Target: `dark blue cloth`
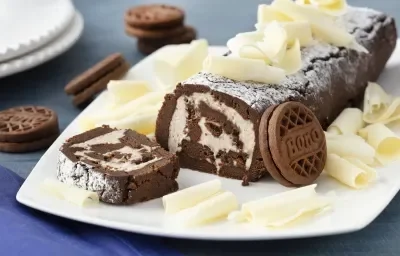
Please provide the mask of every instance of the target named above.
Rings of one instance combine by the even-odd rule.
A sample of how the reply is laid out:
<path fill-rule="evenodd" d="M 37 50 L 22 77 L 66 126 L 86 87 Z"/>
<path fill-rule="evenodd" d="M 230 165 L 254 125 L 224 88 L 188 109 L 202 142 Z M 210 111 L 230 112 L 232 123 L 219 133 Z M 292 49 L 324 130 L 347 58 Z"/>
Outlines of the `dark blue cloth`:
<path fill-rule="evenodd" d="M 71 255 L 76 256 L 111 256 L 127 255 L 132 256 L 174 256 L 179 254 L 167 248 L 161 239 L 153 237 L 142 236 L 94 226 L 72 221 L 43 213 L 24 206 L 18 203 L 15 198 L 17 191 L 24 181 L 19 176 L 8 170 L 0 166 L 0 255 L 39 255 L 43 256 L 48 255 L 67 256 Z"/>

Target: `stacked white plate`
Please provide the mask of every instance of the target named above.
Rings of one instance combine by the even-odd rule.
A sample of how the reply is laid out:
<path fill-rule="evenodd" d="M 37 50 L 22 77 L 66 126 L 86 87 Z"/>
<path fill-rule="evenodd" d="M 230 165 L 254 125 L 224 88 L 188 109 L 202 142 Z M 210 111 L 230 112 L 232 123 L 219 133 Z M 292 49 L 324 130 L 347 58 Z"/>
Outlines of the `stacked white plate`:
<path fill-rule="evenodd" d="M 57 56 L 71 47 L 81 35 L 83 28 L 83 20 L 81 15 L 75 9 L 71 0 L 2 0 L 0 11 L 0 29 L 1 33 L 0 42 L 0 77 L 11 75 L 36 66 Z"/>

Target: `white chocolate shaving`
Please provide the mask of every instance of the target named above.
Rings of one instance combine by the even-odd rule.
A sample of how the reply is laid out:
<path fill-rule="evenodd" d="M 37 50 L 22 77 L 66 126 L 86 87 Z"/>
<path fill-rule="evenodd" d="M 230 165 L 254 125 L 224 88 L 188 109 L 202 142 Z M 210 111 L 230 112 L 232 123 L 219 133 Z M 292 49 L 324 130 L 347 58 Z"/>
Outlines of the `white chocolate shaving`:
<path fill-rule="evenodd" d="M 155 132 L 156 118 L 157 120 L 158 112 L 162 105 L 161 103 L 151 106 L 146 106 L 142 107 L 140 113 L 135 113 L 124 118 L 117 120 L 113 120 L 108 122 L 104 122 L 94 125 L 97 127 L 103 125 L 108 125 L 111 127 L 121 129 L 130 129 L 135 131 L 139 133 L 147 135 Z"/>
<path fill-rule="evenodd" d="M 394 98 L 387 94 L 384 90 L 380 85 L 376 83 L 370 82 L 367 87 L 365 91 L 364 100 L 364 112 L 363 117 L 365 122 L 370 123 L 383 123 L 385 124 L 400 119 L 400 98 Z"/>
<path fill-rule="evenodd" d="M 267 25 L 264 30 L 264 38 L 263 42 L 257 42 L 256 44 L 266 55 L 270 59 L 275 63 L 279 63 L 285 55 L 288 43 L 288 37 L 286 32 L 284 28 L 275 21 L 273 21 Z"/>
<path fill-rule="evenodd" d="M 279 22 L 279 23 L 285 30 L 287 34 L 288 46 L 292 46 L 298 38 L 301 46 L 309 46 L 313 44 L 315 42 L 312 36 L 312 32 L 310 24 L 308 21 L 296 20 L 298 21 L 284 22 Z M 257 23 L 255 26 L 258 31 L 264 31 L 264 30 L 268 23 Z"/>
<path fill-rule="evenodd" d="M 363 113 L 360 109 L 354 108 L 345 108 L 341 113 L 328 128 L 327 130 L 329 133 L 340 134 L 357 134 L 358 130 L 359 130 L 365 126 L 365 124 L 363 120 Z"/>
<path fill-rule="evenodd" d="M 262 4 L 258 6 L 257 17 L 257 22 L 260 24 L 269 22 L 274 21 L 292 21 L 292 19 L 286 15 L 270 5 Z"/>
<path fill-rule="evenodd" d="M 92 123 L 96 124 L 100 124 L 112 121 L 120 120 L 127 117 L 142 111 L 143 106 L 150 106 L 162 103 L 166 92 L 151 92 L 137 99 L 131 101 L 117 108 L 110 111 L 86 117 L 86 118 L 90 119 Z"/>
<path fill-rule="evenodd" d="M 375 157 L 375 149 L 370 145 L 362 138 L 356 135 L 331 135 L 328 133 L 326 133 L 327 146 L 327 150 L 328 154 L 334 154 L 344 158 L 354 158 L 358 159 L 366 164 L 373 164 Z"/>
<path fill-rule="evenodd" d="M 80 206 L 86 206 L 90 204 L 95 204 L 99 202 L 99 195 L 95 192 L 89 191 L 68 185 L 61 182 L 49 179 L 45 179 L 41 185 L 41 189 L 47 193 L 51 195 L 70 202 Z"/>
<path fill-rule="evenodd" d="M 344 184 L 348 186 L 356 189 L 360 189 L 365 187 L 375 180 L 376 176 L 376 171 L 358 159 L 350 158 L 346 159 L 334 154 L 328 154 L 326 163 L 325 168 L 325 172 L 330 176 L 334 178 Z"/>
<path fill-rule="evenodd" d="M 154 64 L 154 70 L 155 74 L 161 82 L 164 85 L 168 88 L 175 85 L 179 82 L 184 80 L 197 73 L 201 70 L 202 64 L 208 53 L 208 42 L 202 38 L 197 40 L 193 40 L 189 45 L 189 47 L 187 47 L 178 52 L 173 52 L 170 54 L 160 55 L 155 57 Z"/>
<path fill-rule="evenodd" d="M 276 65 L 280 68 L 284 69 L 286 74 L 288 75 L 296 73 L 300 69 L 302 64 L 301 55 L 300 43 L 299 40 L 295 40 L 295 42 L 291 48 L 287 50 L 285 55 L 281 62 Z"/>
<path fill-rule="evenodd" d="M 127 102 L 138 98 L 146 94 L 151 91 L 151 87 L 147 81 L 140 81 L 118 80 L 112 80 L 108 83 L 107 87 L 110 97 L 111 103 L 114 106 L 118 106 L 127 103 Z"/>
<path fill-rule="evenodd" d="M 330 15 L 335 16 L 340 16 L 346 13 L 348 8 L 346 0 L 296 0 L 296 3 L 304 5 L 308 5 L 310 4 L 322 11 Z"/>
<path fill-rule="evenodd" d="M 228 219 L 239 222 L 245 221 L 246 220 L 260 226 L 275 227 L 281 227 L 290 224 L 309 213 L 308 217 L 310 217 L 332 205 L 330 201 L 327 197 L 319 196 L 315 191 L 316 185 L 312 185 L 267 197 L 243 204 L 240 212 L 234 212 L 229 215 Z"/>
<path fill-rule="evenodd" d="M 203 71 L 208 72 L 226 77 L 234 80 L 243 81 L 253 81 L 263 83 L 272 83 L 277 84 L 285 78 L 285 73 L 282 69 L 266 65 L 264 61 L 260 60 L 253 59 L 249 59 L 227 56 L 229 57 L 219 56 L 215 56 L 209 55 L 204 62 L 203 67 Z"/>
<path fill-rule="evenodd" d="M 215 221 L 222 219 L 227 217 L 229 213 L 237 209 L 238 207 L 238 203 L 236 198 L 234 194 L 230 192 L 222 192 L 211 197 L 205 200 L 190 208 L 183 210 L 179 212 L 175 215 L 176 220 L 176 224 L 185 227 L 196 226 L 209 223 Z"/>
<path fill-rule="evenodd" d="M 378 124 L 373 124 L 366 127 L 359 131 L 359 134 L 366 139 L 366 140 L 371 146 L 375 148 L 376 152 L 376 159 L 382 164 L 386 164 L 399 159 L 400 157 L 400 138 L 396 134 L 383 124 L 377 123 Z"/>
<path fill-rule="evenodd" d="M 201 202 L 215 195 L 221 191 L 221 181 L 216 179 L 211 181 L 207 182 L 194 186 L 163 196 L 162 200 L 166 214 L 175 213 L 188 208 L 192 207 Z"/>

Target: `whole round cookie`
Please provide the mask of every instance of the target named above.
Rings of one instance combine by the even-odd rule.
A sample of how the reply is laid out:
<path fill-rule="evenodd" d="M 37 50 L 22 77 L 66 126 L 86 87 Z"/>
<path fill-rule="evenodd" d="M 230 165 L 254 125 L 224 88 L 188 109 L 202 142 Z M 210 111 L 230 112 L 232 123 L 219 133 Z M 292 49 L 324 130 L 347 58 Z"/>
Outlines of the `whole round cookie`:
<path fill-rule="evenodd" d="M 45 107 L 35 106 L 23 106 L 19 107 L 11 108 L 0 112 L 0 142 L 5 143 L 9 142 L 14 143 L 29 142 L 44 139 L 51 135 L 58 134 L 59 130 L 57 114 L 52 110 Z"/>
<path fill-rule="evenodd" d="M 281 184 L 287 187 L 293 187 L 294 184 L 285 179 L 282 175 L 273 161 L 270 149 L 268 135 L 268 130 L 269 122 L 274 110 L 278 106 L 274 105 L 267 108 L 263 114 L 260 122 L 259 131 L 259 145 L 261 154 L 263 158 L 264 164 L 267 170 L 272 177 Z"/>
<path fill-rule="evenodd" d="M 143 29 L 134 27 L 127 24 L 125 27 L 125 31 L 127 35 L 139 38 L 140 39 L 158 39 L 162 40 L 162 39 L 181 35 L 185 32 L 185 28 L 186 27 L 182 26 L 171 28 L 164 28 L 160 29 L 148 30 Z"/>
<path fill-rule="evenodd" d="M 140 39 L 137 41 L 137 45 L 140 52 L 144 54 L 150 54 L 160 48 L 166 45 L 175 44 L 182 44 L 189 43 L 193 40 L 196 39 L 197 34 L 195 29 L 193 27 L 187 26 L 186 29 L 185 33 L 179 36 L 172 37 L 164 39 Z"/>
<path fill-rule="evenodd" d="M 320 175 L 325 165 L 327 154 L 326 142 L 324 132 L 318 120 L 311 110 L 299 102 L 287 102 L 278 106 L 273 112 L 268 124 L 268 141 L 273 161 L 281 174 L 285 179 L 295 185 L 308 185 L 313 183 Z"/>
<path fill-rule="evenodd" d="M 144 5 L 131 8 L 125 12 L 125 22 L 130 25 L 137 28 L 148 29 L 166 28 L 170 27 L 179 26 L 183 24 L 184 18 L 184 14 L 183 10 L 177 7 L 161 4 L 154 4 L 150 5 Z"/>

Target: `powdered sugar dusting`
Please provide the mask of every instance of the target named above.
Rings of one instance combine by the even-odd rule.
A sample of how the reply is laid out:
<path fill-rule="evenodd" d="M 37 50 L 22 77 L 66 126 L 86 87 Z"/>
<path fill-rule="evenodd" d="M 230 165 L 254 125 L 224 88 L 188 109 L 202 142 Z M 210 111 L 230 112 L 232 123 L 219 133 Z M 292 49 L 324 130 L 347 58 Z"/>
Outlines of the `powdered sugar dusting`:
<path fill-rule="evenodd" d="M 57 167 L 57 177 L 60 181 L 69 185 L 73 185 L 86 190 L 97 192 L 102 199 L 106 198 L 108 202 L 113 203 L 117 203 L 122 201 L 123 197 L 123 191 L 121 191 L 120 181 L 119 180 L 108 177 L 103 173 L 98 172 L 93 170 L 93 167 L 81 162 L 77 162 L 75 163 L 70 160 L 62 153 L 60 152 Z"/>

